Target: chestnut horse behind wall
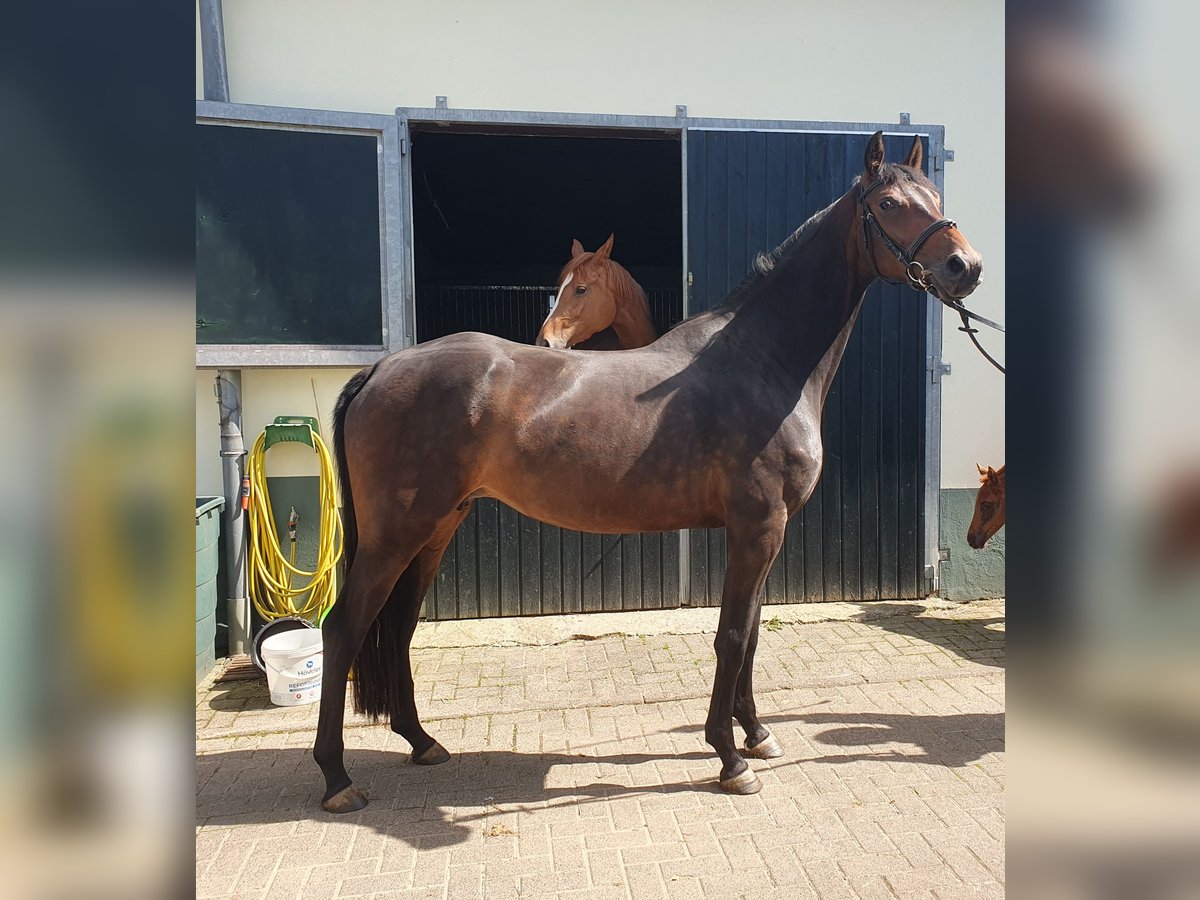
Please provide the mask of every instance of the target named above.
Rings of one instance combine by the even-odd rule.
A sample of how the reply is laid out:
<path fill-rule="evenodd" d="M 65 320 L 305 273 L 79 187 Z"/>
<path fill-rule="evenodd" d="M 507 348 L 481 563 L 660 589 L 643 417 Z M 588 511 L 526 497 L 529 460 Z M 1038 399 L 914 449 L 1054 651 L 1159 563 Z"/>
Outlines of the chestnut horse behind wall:
<path fill-rule="evenodd" d="M 413 764 L 444 763 L 450 755 L 419 723 L 408 651 L 422 603 L 448 544 L 476 498 L 496 498 L 524 514 L 562 528 L 611 534 L 725 527 L 728 556 L 715 647 L 717 662 L 704 736 L 720 758 L 719 786 L 734 794 L 754 793 L 762 785 L 745 758 L 778 758 L 784 751 L 757 716 L 752 685 L 764 580 L 782 545 L 787 522 L 811 497 L 822 468 L 822 409 L 868 287 L 878 277 L 904 281 L 946 300 L 965 298 L 981 279 L 981 257 L 942 212 L 936 187 L 921 173 L 922 147 L 918 137 L 903 165 L 886 164 L 881 132 L 869 139 L 862 174 L 841 198 L 813 216 L 775 250 L 759 256 L 746 280 L 717 307 L 688 319 L 648 346 L 619 353 L 557 352 L 471 332 L 451 335 L 398 352 L 350 378 L 334 409 L 334 446 L 343 491 L 348 572 L 339 599 L 323 623 L 325 669 L 314 756 L 325 776 L 324 808 L 335 813 L 361 809 L 367 801 L 344 769 L 342 733 L 348 670 L 355 665 L 354 704 L 374 720 L 383 719 L 411 744 Z M 744 750 L 735 745 L 733 718 L 745 730 Z"/>
<path fill-rule="evenodd" d="M 1005 465 L 996 470 L 989 466 L 985 468 L 976 464 L 981 477 L 981 485 L 977 495 L 973 518 L 968 529 L 967 542 L 974 549 L 981 549 L 991 537 L 995 535 L 1005 522 Z"/>
<path fill-rule="evenodd" d="M 611 235 L 595 253 L 585 251 L 578 240 L 573 241 L 571 258 L 559 274 L 555 302 L 536 339 L 536 345 L 562 349 L 612 350 L 633 349 L 648 345 L 658 338 L 644 291 L 626 270 L 610 257 L 615 235 Z"/>

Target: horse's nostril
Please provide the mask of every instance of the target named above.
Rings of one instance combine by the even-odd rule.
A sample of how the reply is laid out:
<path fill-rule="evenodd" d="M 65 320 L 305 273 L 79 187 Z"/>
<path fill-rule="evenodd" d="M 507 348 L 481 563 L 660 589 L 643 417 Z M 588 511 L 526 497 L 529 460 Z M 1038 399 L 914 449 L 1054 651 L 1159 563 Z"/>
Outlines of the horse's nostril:
<path fill-rule="evenodd" d="M 951 256 L 947 262 L 947 268 L 950 273 L 955 276 L 961 276 L 966 270 L 966 265 L 961 256 L 956 254 Z"/>

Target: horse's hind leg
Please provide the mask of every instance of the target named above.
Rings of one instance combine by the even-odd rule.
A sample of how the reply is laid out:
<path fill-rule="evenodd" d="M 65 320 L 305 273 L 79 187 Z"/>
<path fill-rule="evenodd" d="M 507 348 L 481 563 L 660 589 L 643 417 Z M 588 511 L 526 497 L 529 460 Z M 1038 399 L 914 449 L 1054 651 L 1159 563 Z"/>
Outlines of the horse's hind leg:
<path fill-rule="evenodd" d="M 363 808 L 367 802 L 365 796 L 352 786 L 343 761 L 343 729 L 347 680 L 349 670 L 371 625 L 384 605 L 400 574 L 415 554 L 415 550 L 406 555 L 368 551 L 361 547 L 338 598 L 322 625 L 323 645 L 323 666 L 322 689 L 317 731 L 313 754 L 325 777 L 326 789 L 321 805 L 329 812 L 344 813 Z"/>
<path fill-rule="evenodd" d="M 390 725 L 392 731 L 404 737 L 412 747 L 412 762 L 419 765 L 435 765 L 448 761 L 451 755 L 421 726 L 416 707 L 410 653 L 411 642 L 418 620 L 423 599 L 436 577 L 441 560 L 456 529 L 466 515 L 466 510 L 456 513 L 441 524 L 433 541 L 422 550 L 397 582 L 388 603 L 403 611 L 399 627 L 398 643 L 399 657 L 397 708 L 392 711 Z"/>
<path fill-rule="evenodd" d="M 769 730 L 763 726 L 758 718 L 753 693 L 753 665 L 759 637 L 759 625 L 757 620 L 752 630 L 736 688 L 733 713 L 746 732 L 745 755 L 754 758 L 767 759 L 783 756 L 783 748 Z M 759 620 L 761 617 L 761 605 L 759 605 Z"/>

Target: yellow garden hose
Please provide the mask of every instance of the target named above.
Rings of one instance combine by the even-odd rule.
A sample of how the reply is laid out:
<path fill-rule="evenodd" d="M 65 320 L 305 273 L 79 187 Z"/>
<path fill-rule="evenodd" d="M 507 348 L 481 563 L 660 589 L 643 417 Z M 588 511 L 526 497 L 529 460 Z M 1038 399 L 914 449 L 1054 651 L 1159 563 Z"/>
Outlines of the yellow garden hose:
<path fill-rule="evenodd" d="M 292 543 L 290 558 L 284 557 L 274 521 L 265 471 L 266 431 L 260 435 L 247 459 L 246 473 L 250 486 L 248 513 L 249 523 L 249 593 L 255 609 L 267 621 L 289 616 L 303 617 L 319 626 L 336 600 L 335 570 L 344 550 L 342 524 L 337 509 L 336 480 L 329 450 L 314 429 L 311 433 L 320 468 L 319 491 L 320 517 L 316 565 L 312 572 L 297 568 L 294 563 L 295 543 Z"/>

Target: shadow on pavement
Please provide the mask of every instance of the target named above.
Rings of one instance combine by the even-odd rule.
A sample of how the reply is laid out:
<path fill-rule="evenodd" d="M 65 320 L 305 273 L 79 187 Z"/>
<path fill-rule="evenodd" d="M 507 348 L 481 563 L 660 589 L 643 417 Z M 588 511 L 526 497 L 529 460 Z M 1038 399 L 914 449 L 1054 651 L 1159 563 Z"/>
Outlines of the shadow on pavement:
<path fill-rule="evenodd" d="M 468 752 L 452 756 L 450 763 L 430 768 L 409 765 L 407 753 L 378 750 L 346 750 L 346 764 L 356 786 L 365 791 L 371 804 L 360 812 L 335 817 L 319 808 L 324 783 L 309 750 L 302 748 L 270 750 L 236 750 L 205 754 L 198 759 L 197 823 L 207 825 L 265 824 L 307 820 L 367 826 L 423 849 L 449 846 L 479 836 L 479 828 L 528 808 L 533 811 L 561 805 L 576 806 L 653 793 L 698 792 L 721 793 L 715 779 L 720 764 L 712 752 L 584 754 L 520 752 L 497 750 Z M 637 779 L 620 772 L 614 781 L 597 780 L 590 783 L 546 786 L 550 770 L 558 766 L 632 766 L 660 762 L 676 767 L 689 762 L 703 766 L 708 776 L 671 783 L 629 784 Z"/>
<path fill-rule="evenodd" d="M 801 722 L 807 725 L 833 726 L 807 736 L 814 744 L 849 751 L 854 748 L 869 748 L 859 752 L 824 753 L 815 758 L 796 761 L 800 763 L 836 764 L 863 760 L 870 761 L 921 763 L 953 768 L 969 765 L 988 754 L 1004 752 L 1004 713 L 978 713 L 939 715 L 886 714 L 861 712 L 843 713 L 822 713 L 766 716 L 763 721 L 768 723 Z M 915 748 L 914 752 L 879 745 L 903 744 Z"/>
<path fill-rule="evenodd" d="M 856 616 L 853 620 L 897 634 L 935 644 L 964 658 L 987 666 L 1004 667 L 1005 633 L 987 626 L 1005 623 L 1004 616 L 970 619 L 945 618 L 931 615 L 915 605 L 883 602 L 872 602 L 869 610 Z"/>

